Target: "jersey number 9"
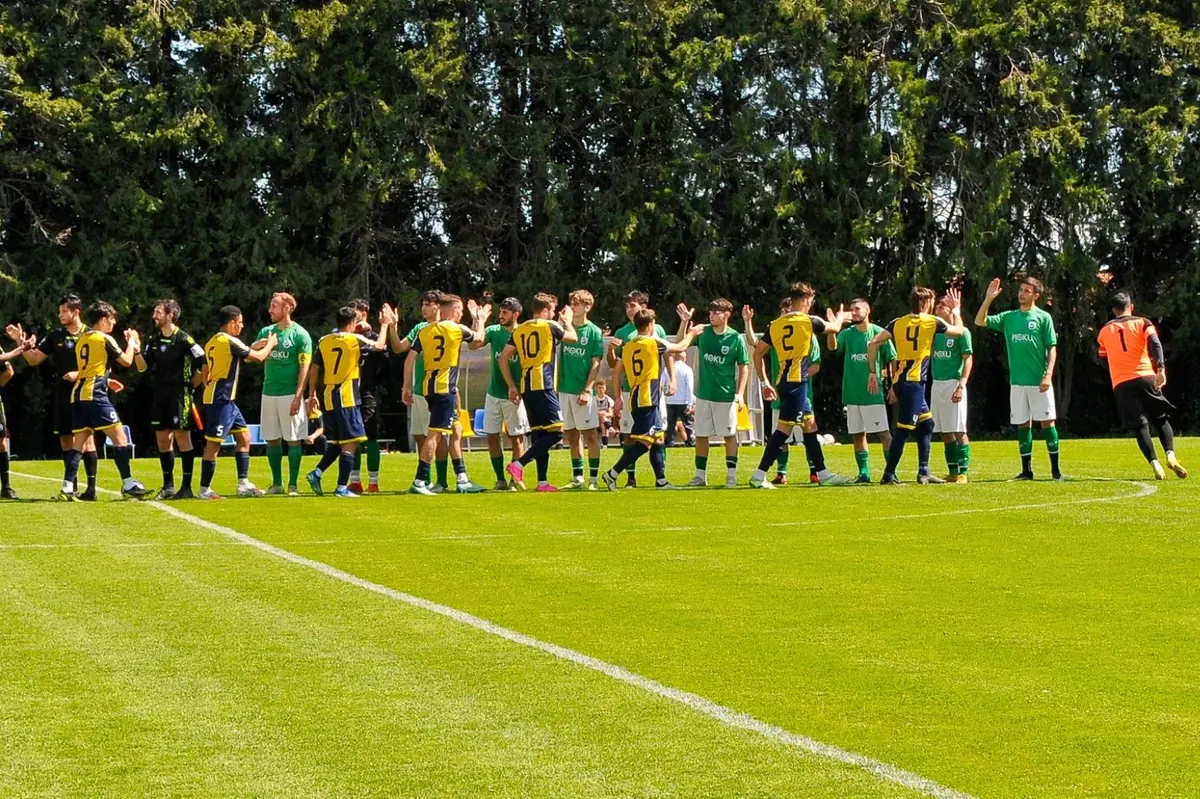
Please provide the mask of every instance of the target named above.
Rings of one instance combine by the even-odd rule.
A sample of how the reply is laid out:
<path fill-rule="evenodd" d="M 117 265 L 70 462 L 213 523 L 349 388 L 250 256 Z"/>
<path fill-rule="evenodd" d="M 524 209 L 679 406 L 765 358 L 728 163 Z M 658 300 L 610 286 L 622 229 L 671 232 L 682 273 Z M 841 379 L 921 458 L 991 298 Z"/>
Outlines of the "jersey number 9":
<path fill-rule="evenodd" d="M 84 344 L 78 348 L 78 353 L 84 369 L 87 369 L 90 363 L 90 344 Z"/>

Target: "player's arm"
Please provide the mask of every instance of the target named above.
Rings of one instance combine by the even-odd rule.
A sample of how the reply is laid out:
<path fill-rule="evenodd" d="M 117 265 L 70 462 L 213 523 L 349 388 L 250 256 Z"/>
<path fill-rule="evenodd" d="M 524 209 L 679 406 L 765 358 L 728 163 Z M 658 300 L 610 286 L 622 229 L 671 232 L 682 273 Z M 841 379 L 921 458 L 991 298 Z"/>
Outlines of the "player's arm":
<path fill-rule="evenodd" d="M 138 353 L 140 349 L 141 343 L 136 330 L 130 329 L 125 330 L 126 344 L 123 351 L 115 340 L 110 335 L 107 342 L 111 352 L 116 358 L 116 362 L 121 366 L 127 368 L 134 364 L 135 357 Z"/>
<path fill-rule="evenodd" d="M 188 338 L 189 354 L 191 359 L 193 376 L 192 381 L 194 388 L 203 385 L 203 377 L 206 364 L 206 359 L 204 350 L 194 339 Z"/>
<path fill-rule="evenodd" d="M 950 288 L 947 292 L 947 298 L 951 304 L 951 311 L 952 321 L 949 323 L 944 323 L 946 328 L 942 331 L 946 335 L 953 338 L 958 338 L 964 335 L 966 331 L 961 315 L 961 292 L 955 288 Z"/>
<path fill-rule="evenodd" d="M 26 335 L 21 325 L 17 324 L 8 324 L 5 329 L 9 338 L 18 344 L 18 348 L 13 351 L 19 353 L 31 366 L 37 366 L 44 362 L 48 356 L 51 346 L 48 341 L 48 337 L 44 337 L 40 343 L 32 334 Z"/>
<path fill-rule="evenodd" d="M 410 348 L 405 360 L 403 372 L 403 377 L 402 400 L 405 405 L 413 405 L 413 395 L 412 384 L 416 360 L 420 348 L 418 344 L 416 349 Z"/>
<path fill-rule="evenodd" d="M 1048 392 L 1052 385 L 1052 381 L 1057 359 L 1057 345 L 1052 345 L 1048 348 L 1046 368 L 1039 386 L 1039 391 L 1042 393 Z"/>
<path fill-rule="evenodd" d="M 262 340 L 263 344 L 258 348 L 248 347 L 234 337 L 230 336 L 231 353 L 236 357 L 243 357 L 246 362 L 256 364 L 261 364 L 268 358 L 278 342 L 277 336 L 272 332 L 266 338 Z M 303 375 L 307 375 L 306 369 Z"/>
<path fill-rule="evenodd" d="M 867 354 L 868 374 L 868 391 L 872 394 L 878 394 L 880 390 L 877 374 L 879 349 L 887 342 L 892 341 L 892 333 L 888 330 L 883 330 L 870 340 L 868 344 Z"/>
<path fill-rule="evenodd" d="M 307 404 L 310 413 L 319 406 L 319 402 L 320 380 L 322 371 L 323 362 L 318 352 L 314 359 L 307 372 L 306 378 L 307 390 Z"/>
<path fill-rule="evenodd" d="M 834 352 L 838 350 L 840 330 L 838 333 L 830 333 L 827 329 L 826 334 L 826 340 L 827 348 L 830 352 Z"/>
<path fill-rule="evenodd" d="M 993 302 L 1001 292 L 1001 283 L 999 278 L 995 278 L 990 282 L 986 292 L 984 300 L 975 317 L 974 324 L 978 327 L 988 327 L 987 322 L 988 312 Z"/>
<path fill-rule="evenodd" d="M 257 351 L 262 349 L 267 346 L 267 342 L 269 337 L 268 328 L 262 328 L 259 332 L 254 342 L 250 345 L 251 349 Z"/>
<path fill-rule="evenodd" d="M 623 359 L 618 358 L 613 369 L 612 383 L 616 386 L 621 386 L 624 369 Z M 612 412 L 614 416 L 618 417 L 622 414 L 623 406 L 623 396 L 619 390 L 612 397 Z"/>
<path fill-rule="evenodd" d="M 742 309 L 742 316 L 744 324 L 744 334 L 748 347 L 753 349 L 757 342 L 757 338 L 753 328 L 754 311 L 752 307 L 748 305 L 744 305 Z"/>
<path fill-rule="evenodd" d="M 772 344 L 763 339 L 758 339 L 753 351 L 752 358 L 753 367 L 762 385 L 764 399 L 772 402 L 777 396 L 777 392 L 767 373 L 766 356 Z"/>
<path fill-rule="evenodd" d="M 508 388 L 508 396 L 510 400 L 515 403 L 520 403 L 520 394 L 516 383 L 513 377 L 511 368 L 501 368 L 501 374 Z M 510 360 L 517 352 L 516 346 L 510 338 L 509 343 L 504 346 L 499 356 L 499 364 L 508 364 Z"/>
<path fill-rule="evenodd" d="M 602 362 L 601 357 L 593 355 L 591 359 L 591 367 L 578 401 L 582 404 L 586 404 L 594 389 L 594 385 L 599 376 Z"/>
<path fill-rule="evenodd" d="M 0 367 L 0 387 L 7 385 L 15 374 L 15 371 L 11 363 L 7 360 L 4 360 L 2 369 Z M 13 350 L 19 355 L 19 351 Z"/>
<path fill-rule="evenodd" d="M 666 353 L 679 354 L 686 353 L 691 346 L 694 339 L 705 327 L 705 325 L 692 325 L 682 337 L 677 341 L 673 343 L 664 342 L 666 345 Z M 673 369 L 669 368 L 672 372 L 672 382 L 674 382 Z M 668 361 L 669 365 L 674 361 Z"/>
<path fill-rule="evenodd" d="M 695 309 L 687 307 L 686 303 L 681 302 L 676 305 L 677 314 L 680 320 L 680 324 L 677 333 L 677 339 L 682 339 L 686 334 L 689 328 L 691 320 L 694 318 Z"/>
<path fill-rule="evenodd" d="M 849 319 L 849 315 L 845 311 L 843 306 L 839 305 L 837 312 L 835 313 L 832 308 L 828 309 L 824 318 L 810 314 L 814 333 L 823 333 L 835 336 L 840 332 L 845 324 Z"/>
<path fill-rule="evenodd" d="M 402 338 L 399 332 L 399 326 L 398 324 L 389 329 L 389 345 L 393 353 L 399 354 L 403 354 L 409 351 L 416 334 L 415 328 L 406 336 Z"/>
<path fill-rule="evenodd" d="M 156 351 L 152 345 L 139 350 L 134 357 L 134 364 L 139 372 L 145 372 L 153 364 L 156 359 Z"/>
<path fill-rule="evenodd" d="M 1146 340 L 1147 352 L 1155 372 L 1155 385 L 1160 389 L 1167 383 L 1165 364 L 1165 355 L 1163 346 L 1153 323 L 1147 322 L 1143 329 Z M 1101 350 L 1101 358 L 1107 357 L 1102 345 Z"/>

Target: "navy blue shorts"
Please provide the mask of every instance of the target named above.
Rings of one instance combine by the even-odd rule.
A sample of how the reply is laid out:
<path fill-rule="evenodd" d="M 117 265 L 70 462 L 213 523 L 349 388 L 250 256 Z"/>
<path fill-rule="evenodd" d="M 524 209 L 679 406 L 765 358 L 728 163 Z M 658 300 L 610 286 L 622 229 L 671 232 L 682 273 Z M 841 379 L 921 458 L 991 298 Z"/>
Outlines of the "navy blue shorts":
<path fill-rule="evenodd" d="M 350 408 L 332 409 L 323 411 L 323 416 L 325 431 L 325 436 L 328 442 L 338 445 L 365 441 L 367 437 L 361 413 L 359 406 Z"/>
<path fill-rule="evenodd" d="M 656 404 L 650 407 L 634 408 L 627 408 L 626 412 L 631 413 L 632 419 L 632 428 L 628 437 L 636 441 L 650 445 L 662 442 L 664 438 L 664 428 L 659 406 Z"/>
<path fill-rule="evenodd" d="M 120 425 L 119 416 L 106 396 L 99 399 L 73 402 L 71 406 L 72 414 L 72 431 L 75 433 L 109 429 Z"/>
<path fill-rule="evenodd" d="M 453 427 L 456 421 L 456 411 L 454 395 L 439 393 L 433 393 L 425 395 L 429 410 L 429 422 L 428 429 L 432 432 L 437 432 L 449 435 L 453 432 Z M 327 429 L 327 436 L 330 435 Z"/>
<path fill-rule="evenodd" d="M 248 427 L 242 414 L 235 402 L 216 402 L 206 407 L 204 417 L 205 424 L 204 431 L 206 440 L 211 442 L 220 443 L 224 441 L 227 436 L 235 432 L 248 431 Z"/>
<path fill-rule="evenodd" d="M 806 381 L 802 383 L 781 383 L 777 388 L 779 395 L 779 405 L 777 423 L 787 426 L 801 425 L 809 418 L 813 416 L 813 411 L 808 389 L 809 385 Z"/>
<path fill-rule="evenodd" d="M 521 394 L 531 431 L 552 431 L 561 429 L 563 423 L 559 398 L 557 392 L 552 390 L 530 390 Z"/>
<path fill-rule="evenodd" d="M 901 381 L 894 384 L 893 389 L 897 399 L 898 410 L 897 415 L 897 427 L 908 429 L 914 429 L 919 424 L 933 417 L 927 402 L 924 384 Z"/>

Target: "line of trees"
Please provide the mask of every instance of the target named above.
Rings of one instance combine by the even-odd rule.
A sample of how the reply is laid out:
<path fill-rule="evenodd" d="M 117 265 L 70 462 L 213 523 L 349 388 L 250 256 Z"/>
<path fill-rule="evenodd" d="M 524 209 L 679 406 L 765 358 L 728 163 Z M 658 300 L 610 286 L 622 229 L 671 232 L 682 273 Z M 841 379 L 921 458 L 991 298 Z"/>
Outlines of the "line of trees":
<path fill-rule="evenodd" d="M 808 279 L 829 303 L 866 295 L 884 318 L 901 311 L 910 286 L 961 281 L 971 309 L 991 276 L 1031 272 L 1043 278 L 1060 334 L 1059 398 L 1066 428 L 1082 435 L 1109 431 L 1117 423 L 1092 344 L 1110 289 L 1130 289 L 1141 311 L 1159 321 L 1173 362 L 1200 363 L 1200 10 L 1192 0 L 620 0 L 175 0 L 9 0 L 0 11 L 0 318 L 50 322 L 62 291 L 107 299 L 146 328 L 154 297 L 178 297 L 196 334 L 213 327 L 216 307 L 233 301 L 254 316 L 273 290 L 288 289 L 302 299 L 301 321 L 320 331 L 343 300 L 359 294 L 401 303 L 415 319 L 416 295 L 425 286 L 526 297 L 540 289 L 592 288 L 604 322 L 619 323 L 621 292 L 647 289 L 660 305 L 724 295 L 769 314 L 788 280 Z M 982 335 L 976 425 L 994 431 L 1006 423 L 999 337 Z M 1200 418 L 1200 383 L 1178 368 L 1168 389 L 1186 425 Z M 10 407 L 36 409 L 45 392 L 39 378 L 26 378 L 6 392 Z M 824 411 L 836 413 L 833 368 Z"/>

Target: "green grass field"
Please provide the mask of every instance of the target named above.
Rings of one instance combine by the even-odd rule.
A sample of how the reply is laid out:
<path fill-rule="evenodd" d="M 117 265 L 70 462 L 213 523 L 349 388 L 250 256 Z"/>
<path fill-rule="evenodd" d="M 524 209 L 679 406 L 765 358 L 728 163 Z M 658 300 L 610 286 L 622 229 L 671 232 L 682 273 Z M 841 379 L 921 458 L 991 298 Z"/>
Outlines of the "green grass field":
<path fill-rule="evenodd" d="M 585 654 L 787 730 L 886 763 L 975 797 L 1155 797 L 1200 795 L 1200 494 L 1190 480 L 1155 483 L 1132 441 L 1065 441 L 1062 452 L 1069 483 L 1007 484 L 1018 467 L 1014 443 L 975 444 L 972 485 L 712 490 L 417 497 L 392 493 L 353 501 L 312 497 L 175 503 L 171 507 L 376 584 L 458 609 L 531 637 Z M 640 688 L 285 559 L 146 503 L 107 500 L 95 504 L 30 502 L 0 506 L 0 796 L 230 796 L 881 797 L 921 795 L 874 774 L 725 723 Z M 17 462 L 14 484 L 25 498 L 53 496 L 59 464 Z M 397 454 L 383 458 L 384 489 L 407 487 L 415 461 Z M 691 476 L 691 451 L 672 450 L 668 465 L 677 483 Z M 853 471 L 849 446 L 828 448 L 833 468 Z M 1200 439 L 1184 439 L 1182 461 L 1200 468 Z M 140 460 L 134 474 L 156 487 L 157 460 Z M 233 459 L 224 459 L 216 488 L 232 492 Z M 477 482 L 492 483 L 486 457 L 469 460 Z M 255 458 L 251 478 L 266 484 L 266 461 Z M 566 481 L 567 455 L 555 452 L 556 478 Z M 116 489 L 116 471 L 104 464 L 101 484 Z M 758 453 L 742 454 L 743 483 Z M 1040 443 L 1034 466 L 1048 473 Z"/>

